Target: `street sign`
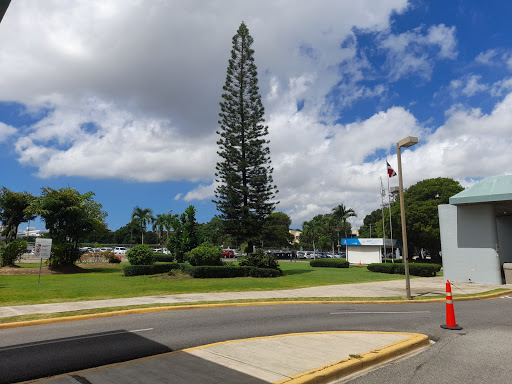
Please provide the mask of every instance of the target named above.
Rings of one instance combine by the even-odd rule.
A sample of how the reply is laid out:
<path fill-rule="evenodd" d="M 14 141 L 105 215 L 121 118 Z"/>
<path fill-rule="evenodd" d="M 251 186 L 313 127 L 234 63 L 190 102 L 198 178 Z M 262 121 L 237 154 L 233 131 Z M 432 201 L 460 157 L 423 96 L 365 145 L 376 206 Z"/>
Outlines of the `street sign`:
<path fill-rule="evenodd" d="M 35 244 L 35 257 L 38 258 L 45 259 L 49 259 L 51 253 L 52 239 L 41 238 L 37 238 Z"/>

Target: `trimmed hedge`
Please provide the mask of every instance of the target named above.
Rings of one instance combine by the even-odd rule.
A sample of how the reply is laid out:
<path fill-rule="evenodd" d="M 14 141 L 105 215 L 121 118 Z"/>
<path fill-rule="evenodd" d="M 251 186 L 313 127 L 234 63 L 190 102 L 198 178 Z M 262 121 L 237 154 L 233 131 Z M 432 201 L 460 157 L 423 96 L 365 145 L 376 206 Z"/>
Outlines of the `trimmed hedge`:
<path fill-rule="evenodd" d="M 185 260 L 194 266 L 223 266 L 222 257 L 222 251 L 220 247 L 198 246 L 185 254 Z"/>
<path fill-rule="evenodd" d="M 310 263 L 311 267 L 318 267 L 337 268 L 349 268 L 349 262 L 343 259 L 314 259 L 316 260 L 311 260 Z"/>
<path fill-rule="evenodd" d="M 179 263 L 166 263 L 164 264 L 142 265 L 136 265 L 124 266 L 123 268 L 125 276 L 151 275 L 169 272 L 172 270 L 179 269 L 182 267 Z"/>
<path fill-rule="evenodd" d="M 123 268 L 125 276 L 153 275 L 156 274 L 166 273 L 172 270 L 180 269 L 185 273 L 195 278 L 222 278 L 245 277 L 278 277 L 283 275 L 281 270 L 259 268 L 243 266 L 245 267 L 228 265 L 224 266 L 193 266 L 188 263 L 163 263 L 165 264 L 141 265 L 136 265 L 124 266 Z"/>
<path fill-rule="evenodd" d="M 426 277 L 436 276 L 436 273 L 441 270 L 441 265 L 436 264 L 414 263 L 409 263 L 409 273 L 410 275 Z M 394 274 L 405 274 L 405 268 L 403 263 L 393 263 L 395 264 L 386 263 L 384 264 L 376 263 L 374 264 L 369 264 L 367 267 L 369 271 L 376 272 Z"/>
<path fill-rule="evenodd" d="M 153 253 L 154 261 L 157 262 L 174 262 L 175 257 L 174 256 L 174 255 L 158 253 Z"/>
<path fill-rule="evenodd" d="M 260 268 L 244 266 L 194 266 L 187 264 L 183 264 L 182 271 L 187 274 L 195 278 L 222 278 L 245 277 L 278 277 L 283 275 L 282 270 Z"/>
<path fill-rule="evenodd" d="M 245 257 L 238 260 L 240 266 L 247 266 L 259 268 L 280 269 L 279 264 L 275 257 L 271 254 L 266 254 L 261 251 L 257 251 L 252 253 L 251 253 Z"/>

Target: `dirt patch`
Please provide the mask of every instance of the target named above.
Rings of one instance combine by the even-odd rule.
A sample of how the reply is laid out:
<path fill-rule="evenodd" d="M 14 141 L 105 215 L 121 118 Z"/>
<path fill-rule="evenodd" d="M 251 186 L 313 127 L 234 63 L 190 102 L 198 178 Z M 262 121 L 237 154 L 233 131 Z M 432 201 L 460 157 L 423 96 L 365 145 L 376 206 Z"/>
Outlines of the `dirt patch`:
<path fill-rule="evenodd" d="M 86 273 L 93 272 L 91 269 L 96 268 L 114 268 L 119 264 L 105 263 L 97 262 L 99 263 L 91 263 L 76 265 L 72 265 L 59 268 L 50 268 L 44 265 L 41 270 L 41 275 L 66 274 Z M 24 268 L 19 266 L 9 267 L 0 267 L 0 275 L 39 275 L 39 267 L 35 268 Z"/>

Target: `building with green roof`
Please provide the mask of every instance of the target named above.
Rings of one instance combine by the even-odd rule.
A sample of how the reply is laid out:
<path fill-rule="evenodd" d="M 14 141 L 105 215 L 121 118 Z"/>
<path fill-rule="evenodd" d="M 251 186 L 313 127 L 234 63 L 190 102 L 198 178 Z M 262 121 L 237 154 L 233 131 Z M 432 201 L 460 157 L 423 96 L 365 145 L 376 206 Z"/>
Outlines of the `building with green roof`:
<path fill-rule="evenodd" d="M 438 205 L 439 214 L 443 268 L 443 274 L 445 279 L 455 282 L 469 282 L 493 284 L 504 284 L 503 263 L 512 263 L 512 175 L 506 175 L 487 178 L 448 199 L 450 204 Z"/>

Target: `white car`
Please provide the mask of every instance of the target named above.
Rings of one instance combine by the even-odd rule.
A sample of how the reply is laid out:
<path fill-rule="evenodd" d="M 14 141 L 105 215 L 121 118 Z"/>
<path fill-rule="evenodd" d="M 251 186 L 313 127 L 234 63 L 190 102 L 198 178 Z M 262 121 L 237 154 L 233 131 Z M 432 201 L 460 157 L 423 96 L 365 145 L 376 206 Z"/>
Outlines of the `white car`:
<path fill-rule="evenodd" d="M 125 255 L 127 251 L 127 248 L 123 247 L 115 247 L 114 250 L 114 255 L 120 255 L 118 256 Z"/>

